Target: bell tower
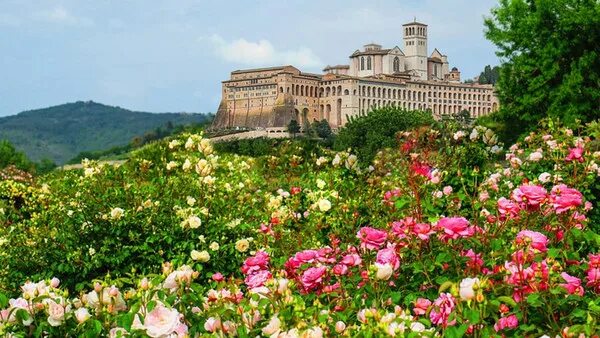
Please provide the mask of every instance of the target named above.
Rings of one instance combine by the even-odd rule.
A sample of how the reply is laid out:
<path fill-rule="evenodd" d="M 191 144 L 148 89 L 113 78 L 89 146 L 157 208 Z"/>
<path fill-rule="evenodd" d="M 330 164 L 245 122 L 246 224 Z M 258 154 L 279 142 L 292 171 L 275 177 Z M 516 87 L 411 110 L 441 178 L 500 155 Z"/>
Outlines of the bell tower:
<path fill-rule="evenodd" d="M 427 69 L 428 65 L 427 54 L 428 49 L 427 46 L 427 32 L 428 26 L 425 24 L 417 22 L 415 17 L 415 21 L 403 25 L 404 45 L 406 65 L 406 69 L 416 71 L 416 72 L 420 80 L 427 80 Z"/>

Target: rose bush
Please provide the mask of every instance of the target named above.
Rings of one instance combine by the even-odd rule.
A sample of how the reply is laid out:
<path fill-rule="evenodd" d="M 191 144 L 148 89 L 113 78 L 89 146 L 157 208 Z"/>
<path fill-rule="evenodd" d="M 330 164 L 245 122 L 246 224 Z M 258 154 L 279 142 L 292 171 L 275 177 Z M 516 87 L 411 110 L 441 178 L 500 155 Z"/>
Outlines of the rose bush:
<path fill-rule="evenodd" d="M 334 336 L 543 336 L 593 336 L 600 328 L 600 242 L 596 209 L 600 154 L 589 149 L 591 140 L 549 121 L 543 129 L 504 151 L 491 130 L 478 126 L 465 131 L 451 125 L 423 128 L 398 134 L 398 148 L 382 150 L 371 163 L 359 163 L 351 151 L 305 153 L 291 142 L 282 143 L 280 155 L 255 158 L 215 154 L 210 143 L 200 135 L 184 135 L 140 149 L 123 167 L 109 167 L 86 161 L 83 170 L 51 174 L 32 183 L 0 182 L 0 218 L 7 225 L 0 230 L 0 260 L 7 268 L 1 272 L 0 334 L 23 336 L 147 336 L 154 337 L 237 336 L 306 337 Z"/>

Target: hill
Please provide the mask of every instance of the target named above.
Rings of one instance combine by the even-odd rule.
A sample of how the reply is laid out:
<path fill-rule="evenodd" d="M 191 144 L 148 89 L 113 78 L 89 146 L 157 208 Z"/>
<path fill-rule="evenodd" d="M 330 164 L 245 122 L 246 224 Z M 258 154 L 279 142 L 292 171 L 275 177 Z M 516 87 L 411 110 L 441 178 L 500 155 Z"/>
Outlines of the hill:
<path fill-rule="evenodd" d="M 145 132 L 168 125 L 172 126 L 203 122 L 210 118 L 209 115 L 185 113 L 153 113 L 132 111 L 118 107 L 110 106 L 90 101 L 78 102 L 22 112 L 16 115 L 0 118 L 0 139 L 7 139 L 19 150 L 25 152 L 30 159 L 38 161 L 44 158 L 50 159 L 59 164 L 64 163 L 83 151 L 94 151 L 127 144 L 136 136 L 142 136 Z"/>

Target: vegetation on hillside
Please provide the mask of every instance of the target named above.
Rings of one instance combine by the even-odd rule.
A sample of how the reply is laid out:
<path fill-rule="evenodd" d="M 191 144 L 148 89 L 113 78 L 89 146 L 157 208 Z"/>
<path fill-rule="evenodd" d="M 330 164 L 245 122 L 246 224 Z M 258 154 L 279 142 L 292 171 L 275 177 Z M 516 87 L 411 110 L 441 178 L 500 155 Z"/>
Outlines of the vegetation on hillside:
<path fill-rule="evenodd" d="M 174 113 L 164 113 L 160 114 L 135 112 L 118 107 L 108 106 L 90 101 L 84 102 L 80 101 L 47 108 L 23 112 L 13 116 L 9 116 L 0 118 L 0 139 L 5 139 L 9 141 L 19 150 L 24 152 L 31 160 L 36 161 L 47 158 L 59 164 L 64 163 L 83 151 L 95 151 L 128 144 L 133 137 L 169 124 L 173 126 L 205 122 L 211 116 L 200 114 Z"/>
<path fill-rule="evenodd" d="M 493 69 L 490 65 L 487 65 L 484 69 L 484 71 L 480 73 L 479 77 L 478 78 L 478 83 L 481 84 L 490 84 L 495 85 L 497 82 L 499 78 L 499 67 L 494 65 Z"/>

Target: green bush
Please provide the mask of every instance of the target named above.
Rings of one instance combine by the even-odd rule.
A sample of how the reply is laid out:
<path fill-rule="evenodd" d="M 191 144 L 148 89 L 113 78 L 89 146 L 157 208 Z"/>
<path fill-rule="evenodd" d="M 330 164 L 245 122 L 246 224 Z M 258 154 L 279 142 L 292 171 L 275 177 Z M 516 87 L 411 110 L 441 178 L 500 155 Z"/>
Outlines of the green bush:
<path fill-rule="evenodd" d="M 405 131 L 420 126 L 428 125 L 433 123 L 433 118 L 430 112 L 422 111 L 409 111 L 401 108 L 391 107 L 386 107 L 373 110 L 366 115 L 355 118 L 350 118 L 349 122 L 342 128 L 336 138 L 334 145 L 334 149 L 343 150 L 351 148 L 355 151 L 361 161 L 371 161 L 380 149 L 388 147 L 394 147 L 396 144 L 396 134 L 400 131 Z"/>

